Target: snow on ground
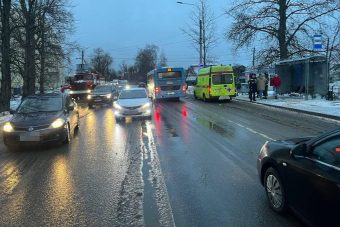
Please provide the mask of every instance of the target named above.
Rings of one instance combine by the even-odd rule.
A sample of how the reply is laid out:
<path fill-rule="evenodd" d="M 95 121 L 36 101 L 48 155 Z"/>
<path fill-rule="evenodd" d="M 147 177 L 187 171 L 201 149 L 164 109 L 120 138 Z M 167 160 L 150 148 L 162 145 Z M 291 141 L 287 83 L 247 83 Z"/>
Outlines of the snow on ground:
<path fill-rule="evenodd" d="M 307 100 L 302 97 L 292 97 L 285 95 L 283 96 L 279 96 L 277 100 L 272 97 L 267 98 L 269 99 L 257 99 L 256 103 L 261 103 L 275 106 L 279 106 L 289 108 L 301 110 L 318 113 L 329 115 L 338 116 L 340 116 L 340 100 L 332 101 L 325 100 L 318 97 L 314 99 L 309 98 L 308 100 Z M 236 99 L 249 100 L 248 95 L 239 95 Z"/>
<path fill-rule="evenodd" d="M 12 116 L 12 115 L 7 111 L 0 113 L 0 124 L 2 124 L 7 121 L 9 121 Z M 12 110 L 16 110 L 19 105 L 21 101 L 21 97 L 17 97 L 19 98 L 15 98 L 10 101 L 10 109 Z"/>

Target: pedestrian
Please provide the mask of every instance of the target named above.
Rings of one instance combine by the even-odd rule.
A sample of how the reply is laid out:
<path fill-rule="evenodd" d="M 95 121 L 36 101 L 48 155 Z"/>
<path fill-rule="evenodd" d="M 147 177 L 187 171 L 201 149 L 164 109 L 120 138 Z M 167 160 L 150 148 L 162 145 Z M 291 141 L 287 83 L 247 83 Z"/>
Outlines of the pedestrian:
<path fill-rule="evenodd" d="M 259 74 L 261 75 L 257 78 L 256 82 L 257 86 L 258 96 L 261 100 L 262 99 L 264 90 L 265 90 L 265 78 L 263 74 Z"/>
<path fill-rule="evenodd" d="M 269 82 L 269 78 L 268 73 L 265 73 L 265 89 L 263 95 L 265 96 L 262 98 L 267 99 L 268 95 L 268 90 Z"/>
<path fill-rule="evenodd" d="M 272 79 L 272 83 L 275 93 L 275 99 L 277 99 L 277 92 L 278 94 L 277 90 L 279 86 L 280 88 L 281 82 L 281 80 L 278 74 L 275 74 Z"/>
<path fill-rule="evenodd" d="M 250 77 L 248 81 L 249 93 L 249 98 L 251 102 L 254 101 L 256 101 L 255 97 L 256 97 L 257 86 L 256 81 L 256 75 L 252 73 L 251 72 Z"/>

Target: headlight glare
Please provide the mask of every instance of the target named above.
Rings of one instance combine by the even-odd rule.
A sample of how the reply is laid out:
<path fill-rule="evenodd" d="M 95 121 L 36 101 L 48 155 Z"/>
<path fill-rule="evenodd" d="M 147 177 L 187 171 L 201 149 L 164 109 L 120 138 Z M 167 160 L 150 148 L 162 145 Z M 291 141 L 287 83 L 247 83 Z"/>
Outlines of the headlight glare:
<path fill-rule="evenodd" d="M 6 132 L 13 132 L 14 130 L 12 124 L 9 122 L 5 123 L 5 125 L 3 126 L 3 130 Z"/>
<path fill-rule="evenodd" d="M 115 109 L 121 110 L 122 108 L 116 101 L 114 104 Z"/>
<path fill-rule="evenodd" d="M 150 103 L 147 103 L 143 105 L 142 108 L 145 109 L 150 107 Z"/>
<path fill-rule="evenodd" d="M 111 94 L 107 94 L 106 97 L 108 99 L 110 99 L 112 95 Z"/>
<path fill-rule="evenodd" d="M 93 98 L 92 97 L 91 95 L 87 95 L 87 99 L 89 100 Z"/>
<path fill-rule="evenodd" d="M 64 120 L 60 118 L 56 119 L 51 125 L 52 128 L 58 128 L 62 127 L 65 123 L 65 120 Z"/>

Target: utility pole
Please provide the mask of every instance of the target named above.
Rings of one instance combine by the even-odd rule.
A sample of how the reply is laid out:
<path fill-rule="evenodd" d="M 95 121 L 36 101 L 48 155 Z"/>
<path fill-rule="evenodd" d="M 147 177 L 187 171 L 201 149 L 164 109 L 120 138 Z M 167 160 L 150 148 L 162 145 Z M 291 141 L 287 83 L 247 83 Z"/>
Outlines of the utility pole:
<path fill-rule="evenodd" d="M 199 62 L 201 66 L 202 62 L 202 40 L 203 42 L 202 35 L 202 20 L 200 17 L 199 22 L 199 27 L 200 31 L 199 44 L 200 48 L 199 46 L 200 51 L 199 56 Z"/>
<path fill-rule="evenodd" d="M 252 57 L 253 55 L 252 61 L 252 65 L 254 69 L 255 65 L 255 46 L 253 49 L 253 54 Z"/>
<path fill-rule="evenodd" d="M 82 50 L 81 57 L 81 68 L 83 71 L 84 67 L 84 50 Z"/>

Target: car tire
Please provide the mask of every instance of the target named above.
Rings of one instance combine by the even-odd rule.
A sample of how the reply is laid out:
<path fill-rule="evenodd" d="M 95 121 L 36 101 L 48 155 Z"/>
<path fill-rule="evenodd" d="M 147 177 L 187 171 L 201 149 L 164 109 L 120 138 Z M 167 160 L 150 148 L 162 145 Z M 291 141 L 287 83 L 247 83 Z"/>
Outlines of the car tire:
<path fill-rule="evenodd" d="M 206 102 L 207 102 L 207 99 L 204 93 L 203 96 L 203 101 Z"/>
<path fill-rule="evenodd" d="M 287 205 L 285 192 L 283 184 L 281 178 L 276 169 L 275 169 L 271 167 L 266 170 L 264 178 L 264 185 L 266 193 L 271 209 L 278 213 L 283 213 L 286 209 Z"/>
<path fill-rule="evenodd" d="M 69 124 L 67 124 L 67 131 L 65 141 L 64 139 L 63 144 L 69 144 L 71 140 L 71 132 Z"/>
<path fill-rule="evenodd" d="M 123 118 L 121 117 L 116 117 L 115 119 L 117 123 L 124 121 L 123 120 Z"/>

